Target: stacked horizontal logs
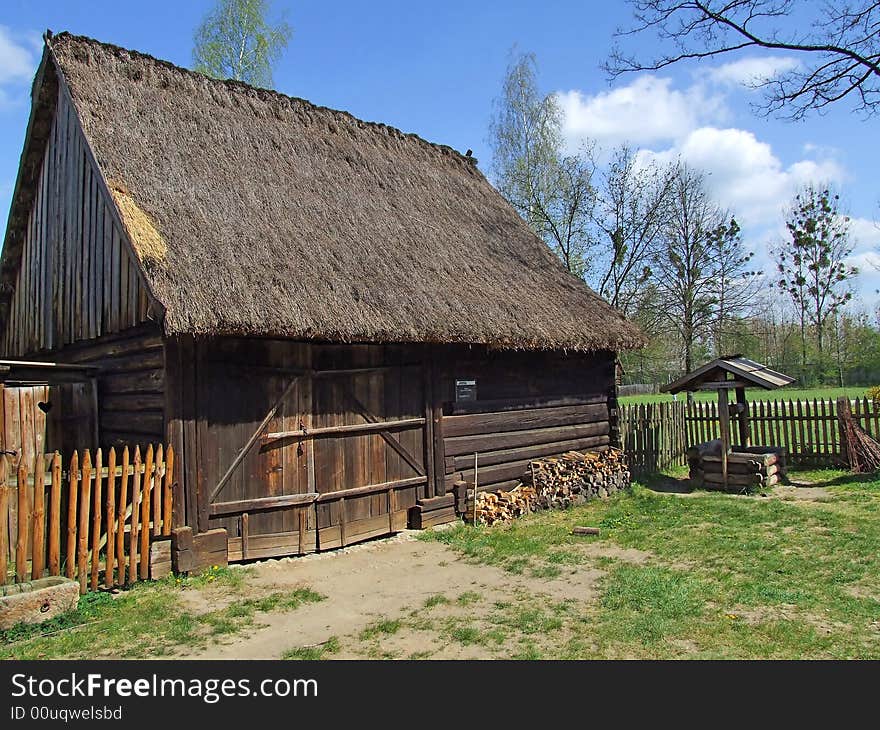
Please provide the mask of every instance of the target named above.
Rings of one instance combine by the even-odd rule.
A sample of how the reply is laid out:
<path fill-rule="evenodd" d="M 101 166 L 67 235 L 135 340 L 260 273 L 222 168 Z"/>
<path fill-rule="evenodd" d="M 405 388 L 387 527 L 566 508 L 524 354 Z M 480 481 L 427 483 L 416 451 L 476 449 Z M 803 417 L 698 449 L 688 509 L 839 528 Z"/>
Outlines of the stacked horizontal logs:
<path fill-rule="evenodd" d="M 482 492 L 477 495 L 477 520 L 478 524 L 490 525 L 511 520 L 533 511 L 536 497 L 535 490 L 529 486 L 519 484 L 511 490 L 495 492 Z M 473 515 L 473 502 L 471 498 L 468 502 L 468 515 Z"/>
<path fill-rule="evenodd" d="M 689 448 L 687 454 L 690 477 L 698 486 L 708 489 L 729 491 L 737 493 L 755 491 L 775 485 L 785 476 L 785 449 L 780 447 L 737 447 L 727 455 L 727 484 L 725 489 L 722 467 L 721 445 L 718 439 Z"/>
<path fill-rule="evenodd" d="M 527 478 L 530 483 L 520 483 L 510 491 L 482 492 L 477 495 L 476 523 L 489 525 L 514 518 L 538 509 L 563 508 L 582 503 L 591 498 L 608 496 L 630 485 L 631 477 L 623 452 L 613 448 L 599 452 L 568 452 L 560 456 L 535 460 L 530 463 Z M 465 519 L 473 519 L 473 497 L 468 502 Z"/>
<path fill-rule="evenodd" d="M 631 477 L 623 451 L 612 448 L 602 452 L 568 452 L 561 456 L 533 461 L 530 465 L 530 475 L 536 492 L 537 506 L 541 508 L 569 507 L 573 504 L 579 504 L 593 497 L 605 497 L 629 486 Z"/>

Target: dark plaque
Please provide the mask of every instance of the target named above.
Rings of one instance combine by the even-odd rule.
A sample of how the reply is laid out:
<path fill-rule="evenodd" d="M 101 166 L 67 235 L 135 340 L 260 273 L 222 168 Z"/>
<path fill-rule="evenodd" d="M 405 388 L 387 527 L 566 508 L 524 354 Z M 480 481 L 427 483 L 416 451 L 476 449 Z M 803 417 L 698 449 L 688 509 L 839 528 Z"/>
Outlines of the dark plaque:
<path fill-rule="evenodd" d="M 476 380 L 456 380 L 456 402 L 469 401 L 477 401 Z"/>

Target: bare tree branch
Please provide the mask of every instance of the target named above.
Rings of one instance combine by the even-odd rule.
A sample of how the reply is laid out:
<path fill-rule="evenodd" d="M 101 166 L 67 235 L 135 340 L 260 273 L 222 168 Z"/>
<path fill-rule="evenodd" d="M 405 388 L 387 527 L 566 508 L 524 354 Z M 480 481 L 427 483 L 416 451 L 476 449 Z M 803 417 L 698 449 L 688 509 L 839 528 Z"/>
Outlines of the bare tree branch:
<path fill-rule="evenodd" d="M 605 66 L 612 79 L 626 72 L 659 70 L 681 62 L 710 58 L 755 49 L 789 51 L 801 60 L 800 67 L 782 72 L 772 78 L 757 80 L 753 85 L 764 90 L 765 102 L 757 107 L 764 114 L 776 113 L 788 119 L 801 119 L 810 112 L 821 112 L 831 105 L 850 97 L 856 110 L 870 116 L 880 111 L 880 2 L 831 0 L 823 4 L 795 3 L 790 0 L 631 0 L 635 22 L 631 28 L 617 30 L 618 41 L 653 32 L 668 49 L 650 60 L 624 53 L 619 45 L 613 49 Z M 793 17 L 804 18 L 805 27 L 792 29 Z"/>

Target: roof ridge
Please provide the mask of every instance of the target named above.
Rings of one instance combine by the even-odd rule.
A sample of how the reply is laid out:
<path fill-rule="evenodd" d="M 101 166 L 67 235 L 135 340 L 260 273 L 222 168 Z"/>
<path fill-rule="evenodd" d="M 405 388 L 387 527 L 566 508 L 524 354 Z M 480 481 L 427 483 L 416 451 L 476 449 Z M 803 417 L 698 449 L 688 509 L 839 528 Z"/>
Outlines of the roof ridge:
<path fill-rule="evenodd" d="M 44 36 L 44 43 L 54 55 L 54 44 L 59 41 L 70 40 L 83 42 L 101 47 L 115 54 L 124 53 L 187 76 L 194 76 L 212 83 L 225 86 L 228 90 L 254 92 L 285 101 L 299 103 L 319 112 L 327 112 L 342 116 L 359 125 L 364 125 L 396 134 L 403 138 L 411 139 L 444 154 L 452 153 L 461 162 L 465 163 L 467 169 L 472 169 L 482 174 L 477 167 L 475 158 L 466 156 L 452 146 L 428 140 L 413 132 L 405 132 L 398 128 L 381 122 L 364 120 L 345 110 L 320 105 L 302 97 L 292 96 L 273 89 L 254 86 L 234 79 L 218 79 L 137 50 L 98 40 L 88 36 L 75 34 L 68 31 L 63 31 L 59 33 Z"/>

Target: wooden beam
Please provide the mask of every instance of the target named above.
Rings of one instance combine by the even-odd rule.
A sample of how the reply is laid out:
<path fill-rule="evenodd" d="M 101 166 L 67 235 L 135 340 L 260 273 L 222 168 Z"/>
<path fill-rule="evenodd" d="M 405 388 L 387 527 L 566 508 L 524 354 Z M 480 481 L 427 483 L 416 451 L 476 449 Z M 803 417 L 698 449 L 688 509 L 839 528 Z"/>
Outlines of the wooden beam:
<path fill-rule="evenodd" d="M 712 381 L 706 382 L 696 387 L 697 390 L 712 390 L 729 389 L 744 388 L 752 384 L 737 380 L 729 380 L 725 381 Z"/>
<path fill-rule="evenodd" d="M 425 424 L 425 418 L 410 418 L 397 420 L 360 424 L 322 427 L 309 430 L 305 429 L 292 431 L 270 432 L 262 438 L 267 442 L 295 438 L 304 440 L 310 438 L 329 435 L 370 433 L 384 430 L 409 428 Z"/>
<path fill-rule="evenodd" d="M 432 405 L 432 416 L 433 424 L 432 433 L 434 460 L 434 496 L 442 496 L 446 493 L 445 476 L 445 419 L 443 411 L 443 375 L 447 359 L 447 351 L 441 347 L 435 346 L 430 349 L 432 386 L 431 385 Z M 461 418 L 474 418 L 479 416 L 462 416 Z"/>
<path fill-rule="evenodd" d="M 423 430 L 423 447 L 425 459 L 426 474 L 428 478 L 425 488 L 425 497 L 432 498 L 436 492 L 435 488 L 436 480 L 434 447 L 433 430 L 434 423 L 433 418 L 433 392 L 432 363 L 429 350 L 426 346 L 422 370 L 423 398 L 423 411 L 425 415 L 425 426 Z"/>
<path fill-rule="evenodd" d="M 380 492 L 384 492 L 390 489 L 401 489 L 426 483 L 428 477 L 422 476 L 387 482 L 377 484 L 325 493 L 319 495 L 316 501 L 319 503 L 345 498 L 368 495 Z"/>
<path fill-rule="evenodd" d="M 728 466 L 727 459 L 730 448 L 730 428 L 729 417 L 728 394 L 725 389 L 718 389 L 718 411 L 721 446 L 721 469 L 723 484 L 727 487 L 728 473 Z"/>
<path fill-rule="evenodd" d="M 740 446 L 750 446 L 750 439 L 748 422 L 749 418 L 749 408 L 744 387 L 739 387 L 735 389 L 736 401 L 739 407 L 737 415 L 740 441 Z"/>
<path fill-rule="evenodd" d="M 253 512 L 312 504 L 316 501 L 319 495 L 315 493 L 306 493 L 302 494 L 283 495 L 215 503 L 209 506 L 209 513 L 211 517 L 215 517 Z"/>

